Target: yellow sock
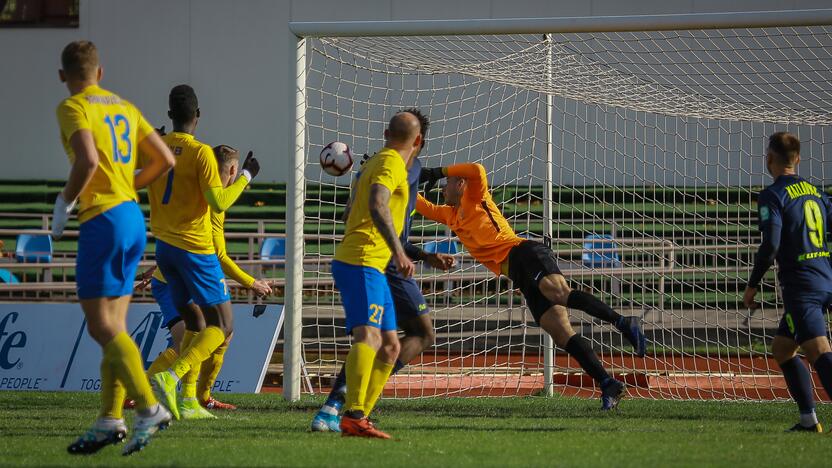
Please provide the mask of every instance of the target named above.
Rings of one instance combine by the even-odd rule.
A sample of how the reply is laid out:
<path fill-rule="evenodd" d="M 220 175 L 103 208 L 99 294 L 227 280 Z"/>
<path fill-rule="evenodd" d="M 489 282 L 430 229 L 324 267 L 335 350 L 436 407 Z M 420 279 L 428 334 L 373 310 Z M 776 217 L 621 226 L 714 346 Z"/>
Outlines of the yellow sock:
<path fill-rule="evenodd" d="M 102 359 L 100 368 L 101 376 L 101 408 L 100 417 L 119 419 L 123 419 L 123 406 L 126 395 L 126 391 L 124 387 L 115 376 L 111 365 L 106 359 Z"/>
<path fill-rule="evenodd" d="M 192 367 L 195 367 L 210 356 L 216 348 L 220 346 L 225 340 L 224 332 L 218 327 L 214 326 L 208 326 L 191 339 L 190 345 L 180 353 L 180 357 L 173 363 L 170 369 L 181 379 Z"/>
<path fill-rule="evenodd" d="M 347 411 L 364 411 L 364 404 L 366 400 L 367 388 L 369 383 L 376 354 L 376 351 L 368 345 L 363 343 L 354 343 L 351 348 L 346 360 L 347 391 L 344 409 Z"/>
<path fill-rule="evenodd" d="M 142 359 L 139 350 L 134 342 L 126 332 L 122 332 L 103 348 L 104 360 L 110 364 L 113 375 L 124 387 L 129 395 L 136 400 L 137 410 L 144 410 L 153 406 L 157 403 L 144 370 Z"/>
<path fill-rule="evenodd" d="M 195 366 L 190 368 L 181 378 L 181 394 L 183 398 L 194 398 L 196 391 L 196 381 L 199 371 L 199 363 Z M 180 354 L 183 354 L 189 347 L 199 332 L 187 330 L 184 333 L 180 348 Z"/>
<path fill-rule="evenodd" d="M 178 358 L 178 354 L 176 350 L 172 348 L 167 348 L 161 353 L 160 353 L 148 369 L 147 373 L 150 377 L 155 374 L 169 369 L 173 362 Z"/>
<path fill-rule="evenodd" d="M 395 365 L 387 363 L 374 359 L 373 365 L 369 382 L 364 406 L 365 415 L 369 416 L 377 402 Z"/>
<path fill-rule="evenodd" d="M 224 361 L 224 355 L 228 348 L 230 340 L 229 337 L 223 344 L 219 346 L 209 358 L 202 363 L 197 388 L 197 393 L 199 400 L 205 402 L 210 398 L 212 388 Z"/>
<path fill-rule="evenodd" d="M 200 332 L 198 331 L 185 330 L 180 345 L 178 352 L 179 355 L 183 354 L 184 352 L 189 346 L 194 337 Z"/>

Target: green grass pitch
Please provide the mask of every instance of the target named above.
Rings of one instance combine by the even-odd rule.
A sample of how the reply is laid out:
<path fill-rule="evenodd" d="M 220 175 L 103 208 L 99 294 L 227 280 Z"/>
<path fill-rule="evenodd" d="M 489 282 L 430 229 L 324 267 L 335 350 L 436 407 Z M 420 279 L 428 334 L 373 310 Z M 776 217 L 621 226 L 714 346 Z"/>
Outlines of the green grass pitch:
<path fill-rule="evenodd" d="M 783 430 L 796 421 L 795 404 L 625 400 L 618 411 L 602 415 L 595 400 L 532 397 L 524 398 L 383 400 L 376 415 L 380 426 L 395 438 L 389 441 L 343 438 L 335 434 L 312 434 L 307 427 L 321 399 L 308 397 L 297 403 L 286 403 L 278 395 L 232 395 L 224 398 L 241 406 L 237 412 L 216 412 L 219 420 L 177 422 L 156 437 L 145 450 L 126 459 L 120 455 L 121 446 L 107 448 L 95 455 L 83 457 L 67 455 L 64 448 L 92 422 L 97 406 L 96 393 L 38 393 L 0 392 L 0 465 L 7 466 L 27 465 L 108 466 L 419 466 L 675 466 L 799 466 L 828 466 L 832 447 L 832 434 L 783 434 Z M 832 424 L 832 405 L 819 406 L 820 421 Z"/>

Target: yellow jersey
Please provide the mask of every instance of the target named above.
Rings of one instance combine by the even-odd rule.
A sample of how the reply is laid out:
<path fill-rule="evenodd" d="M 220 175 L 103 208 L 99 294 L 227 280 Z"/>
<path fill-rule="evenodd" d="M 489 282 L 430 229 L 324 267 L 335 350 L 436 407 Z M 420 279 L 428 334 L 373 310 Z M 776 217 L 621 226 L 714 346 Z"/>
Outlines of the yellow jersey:
<path fill-rule="evenodd" d="M 371 267 L 383 272 L 391 256 L 391 251 L 381 234 L 375 226 L 371 217 L 369 207 L 370 187 L 374 184 L 381 184 L 391 191 L 389 206 L 397 236 L 400 236 L 403 228 L 406 208 L 408 203 L 409 191 L 405 161 L 397 151 L 389 148 L 384 148 L 365 163 L 360 171 L 354 190 L 344 238 L 336 249 L 334 259 L 348 264 Z"/>
<path fill-rule="evenodd" d="M 81 92 L 63 100 L 56 109 L 57 119 L 60 127 L 61 141 L 72 165 L 76 159 L 70 143 L 71 137 L 79 130 L 89 130 L 92 134 L 99 157 L 98 166 L 89 183 L 81 192 L 79 198 L 79 221 L 83 223 L 96 216 L 124 202 L 138 200 L 134 185 L 134 176 L 139 142 L 154 130 L 135 106 L 111 92 L 103 89 L 95 84 L 86 88 Z"/>
<path fill-rule="evenodd" d="M 193 135 L 173 131 L 162 138 L 170 148 L 176 160 L 176 166 L 165 175 L 157 179 L 149 185 L 148 192 L 150 203 L 150 217 L 151 229 L 155 237 L 171 245 L 196 254 L 215 254 L 215 249 L 213 244 L 210 209 L 203 193 L 212 188 L 222 186 L 217 163 L 211 147 L 195 139 Z"/>
<path fill-rule="evenodd" d="M 255 279 L 239 267 L 230 257 L 227 253 L 224 232 L 224 226 L 225 214 L 212 211 L 211 216 L 212 231 L 214 247 L 224 273 L 228 277 L 235 280 L 243 286 L 249 288 L 254 284 Z M 158 267 L 153 273 L 153 277 L 162 282 L 167 282 Z"/>

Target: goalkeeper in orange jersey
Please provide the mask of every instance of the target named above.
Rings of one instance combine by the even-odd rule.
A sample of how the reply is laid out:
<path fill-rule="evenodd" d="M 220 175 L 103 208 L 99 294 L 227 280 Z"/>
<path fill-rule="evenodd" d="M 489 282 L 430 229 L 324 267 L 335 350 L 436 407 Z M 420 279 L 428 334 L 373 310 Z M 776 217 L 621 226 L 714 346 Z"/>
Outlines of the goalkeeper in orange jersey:
<path fill-rule="evenodd" d="M 425 217 L 446 225 L 457 235 L 471 255 L 495 274 L 508 277 L 521 292 L 536 322 L 598 383 L 602 391 L 602 410 L 614 409 L 626 390 L 624 384 L 610 376 L 603 366 L 588 340 L 577 334 L 572 328 L 565 307 L 580 309 L 592 316 L 614 325 L 630 342 L 639 356 L 644 356 L 646 345 L 639 317 L 622 317 L 597 298 L 585 292 L 571 289 L 558 267 L 554 252 L 544 244 L 518 237 L 492 200 L 484 167 L 479 164 L 468 163 L 439 168 L 424 168 L 421 180 L 428 183 L 426 194 L 439 179 L 447 177 L 447 182 L 443 188 L 445 205 L 435 205 L 418 196 L 416 210 Z"/>
<path fill-rule="evenodd" d="M 149 280 L 153 297 L 157 302 L 163 315 L 162 325 L 169 330 L 171 337 L 170 346 L 157 357 L 148 370 L 149 375 L 164 371 L 178 358 L 183 337 L 186 332 L 184 323 L 172 299 L 168 284 L 159 270 L 155 269 L 152 276 Z M 262 297 L 272 294 L 271 286 L 263 280 L 256 280 L 237 266 L 227 253 L 225 242 L 224 227 L 225 213 L 211 212 L 211 221 L 214 247 L 224 274 Z M 211 390 L 222 365 L 225 353 L 233 336 L 229 335 L 225 342 L 221 345 L 204 361 L 193 368 L 199 367 L 197 386 L 197 399 L 201 406 L 207 409 L 219 409 L 230 410 L 237 409 L 234 405 L 218 401 L 211 394 Z M 227 187 L 238 177 L 239 161 L 239 152 L 225 144 L 213 148 L 219 170 L 220 177 L 223 187 Z M 198 419 L 211 417 L 203 411 L 190 411 L 182 409 L 181 415 L 183 419 Z M 198 326 L 201 330 L 205 328 L 204 318 L 198 306 L 191 301 L 186 306 L 199 317 Z"/>

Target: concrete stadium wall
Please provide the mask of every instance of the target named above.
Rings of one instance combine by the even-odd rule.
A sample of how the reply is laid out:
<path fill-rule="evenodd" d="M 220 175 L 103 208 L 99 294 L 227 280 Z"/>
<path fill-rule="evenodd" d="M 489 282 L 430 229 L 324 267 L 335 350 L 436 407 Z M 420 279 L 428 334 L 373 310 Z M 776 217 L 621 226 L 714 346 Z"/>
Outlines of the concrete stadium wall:
<path fill-rule="evenodd" d="M 286 141 L 290 95 L 286 67 L 289 62 L 289 21 L 532 17 L 680 13 L 831 8 L 832 0 L 634 0 L 629 2 L 617 0 L 416 0 L 234 0 L 165 1 L 161 0 L 82 0 L 79 29 L 0 29 L 0 61 L 3 65 L 0 88 L 0 179 L 64 179 L 69 167 L 59 142 L 54 108 L 67 93 L 57 77 L 60 49 L 69 41 L 81 38 L 91 39 L 99 46 L 105 74 L 103 84 L 138 105 L 153 125 L 167 124 L 167 92 L 174 84 L 189 83 L 198 91 L 203 118 L 198 129 L 198 137 L 211 144 L 226 143 L 244 150 L 252 149 L 259 155 L 263 166 L 262 181 L 286 181 Z"/>

